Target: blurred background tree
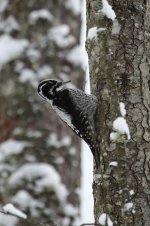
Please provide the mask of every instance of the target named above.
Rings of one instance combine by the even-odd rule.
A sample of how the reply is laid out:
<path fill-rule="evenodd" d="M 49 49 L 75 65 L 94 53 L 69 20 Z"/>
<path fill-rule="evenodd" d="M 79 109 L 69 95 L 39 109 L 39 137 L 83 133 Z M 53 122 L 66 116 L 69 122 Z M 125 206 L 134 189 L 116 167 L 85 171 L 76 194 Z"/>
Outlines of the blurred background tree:
<path fill-rule="evenodd" d="M 0 204 L 11 202 L 17 207 L 26 212 L 29 218 L 29 221 L 22 221 L 17 218 L 0 214 L 0 226 L 31 225 L 50 225 L 54 224 L 72 226 L 79 215 L 80 200 L 79 202 L 80 178 L 80 141 L 66 125 L 60 120 L 49 106 L 39 98 L 36 91 L 39 81 L 48 78 L 55 78 L 63 80 L 71 80 L 74 86 L 84 89 L 84 61 L 82 58 L 82 49 L 80 45 L 81 17 L 82 0 L 57 0 L 53 1 L 41 0 L 38 1 L 34 0 L 23 1 L 15 0 L 1 0 L 0 3 L 0 143 Z"/>

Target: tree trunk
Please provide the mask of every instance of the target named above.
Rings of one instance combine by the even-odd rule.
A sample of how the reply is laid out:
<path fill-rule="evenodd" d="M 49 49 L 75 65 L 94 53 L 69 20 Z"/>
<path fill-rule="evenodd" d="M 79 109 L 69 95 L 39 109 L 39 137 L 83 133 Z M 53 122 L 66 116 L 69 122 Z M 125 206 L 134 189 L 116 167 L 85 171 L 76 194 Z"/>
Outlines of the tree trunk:
<path fill-rule="evenodd" d="M 33 0 L 22 1 L 14 0 L 2 0 L 0 3 L 0 68 L 0 156 L 0 177 L 1 182 L 0 187 L 0 199 L 2 205 L 8 202 L 14 203 L 19 208 L 27 213 L 29 220 L 23 222 L 18 219 L 12 218 L 8 224 L 9 216 L 3 216 L 0 212 L 0 222 L 3 222 L 3 226 L 26 225 L 61 225 L 72 226 L 74 221 L 79 215 L 79 205 L 80 207 L 79 195 L 77 191 L 80 186 L 80 141 L 77 137 L 56 115 L 45 102 L 43 102 L 37 93 L 37 88 L 39 81 L 48 78 L 55 78 L 65 80 L 71 80 L 74 85 L 82 89 L 83 87 L 84 76 L 82 63 L 75 53 L 80 54 L 80 39 L 81 17 L 80 6 L 81 0 L 78 1 L 76 5 L 72 5 L 70 0 L 61 1 Z"/>
<path fill-rule="evenodd" d="M 97 119 L 95 123 L 97 129 L 96 135 L 99 139 L 100 159 L 100 167 L 99 172 L 95 172 L 93 185 L 94 199 L 95 202 L 94 207 L 95 221 L 102 225 L 133 226 L 146 226 L 150 225 L 150 178 L 149 173 L 150 167 L 149 163 L 150 157 L 150 78 L 149 70 L 150 62 L 150 42 L 149 38 L 150 24 L 150 1 L 144 1 L 134 0 L 128 1 L 126 0 L 108 1 L 116 15 L 115 19 L 106 13 L 103 6 L 107 1 L 91 0 L 87 0 L 87 27 L 88 32 L 87 49 L 89 57 L 89 64 L 91 85 L 92 93 L 96 95 L 98 99 L 98 108 Z M 95 34 L 92 36 L 92 27 L 97 27 Z M 126 129 L 122 127 L 124 122 Z M 126 115 L 124 109 L 124 105 L 126 110 Z"/>

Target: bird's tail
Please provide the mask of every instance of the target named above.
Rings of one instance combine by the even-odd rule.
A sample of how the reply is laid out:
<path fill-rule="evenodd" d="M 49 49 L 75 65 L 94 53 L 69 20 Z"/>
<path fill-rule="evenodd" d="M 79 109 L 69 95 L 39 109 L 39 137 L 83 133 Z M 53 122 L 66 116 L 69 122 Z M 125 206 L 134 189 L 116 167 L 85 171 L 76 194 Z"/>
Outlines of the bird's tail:
<path fill-rule="evenodd" d="M 100 166 L 100 153 L 98 149 L 96 148 L 91 148 L 92 153 L 95 161 L 96 169 L 98 170 Z"/>

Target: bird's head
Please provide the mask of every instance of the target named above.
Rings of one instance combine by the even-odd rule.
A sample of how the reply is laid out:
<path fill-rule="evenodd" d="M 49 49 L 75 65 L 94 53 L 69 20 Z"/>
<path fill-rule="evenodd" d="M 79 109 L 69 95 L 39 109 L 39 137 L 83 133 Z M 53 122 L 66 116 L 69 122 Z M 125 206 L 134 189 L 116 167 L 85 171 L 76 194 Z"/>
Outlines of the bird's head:
<path fill-rule="evenodd" d="M 63 81 L 61 81 L 50 79 L 46 80 L 45 80 L 41 82 L 40 83 L 38 87 L 37 91 L 41 98 L 43 98 L 45 100 L 50 100 L 54 99 L 54 96 L 55 98 L 57 92 L 59 92 L 62 88 L 63 90 L 63 85 L 64 85 L 72 81 L 61 82 Z"/>

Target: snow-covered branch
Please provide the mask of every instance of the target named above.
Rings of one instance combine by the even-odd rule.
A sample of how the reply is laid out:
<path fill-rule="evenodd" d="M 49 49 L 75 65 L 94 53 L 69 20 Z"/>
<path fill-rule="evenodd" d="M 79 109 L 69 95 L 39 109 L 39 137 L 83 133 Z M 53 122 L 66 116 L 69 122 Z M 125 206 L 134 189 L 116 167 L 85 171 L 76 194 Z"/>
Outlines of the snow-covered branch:
<path fill-rule="evenodd" d="M 0 210 L 1 213 L 11 215 L 19 218 L 26 219 L 27 219 L 27 215 L 20 210 L 16 208 L 13 204 L 9 203 L 5 205 Z"/>

